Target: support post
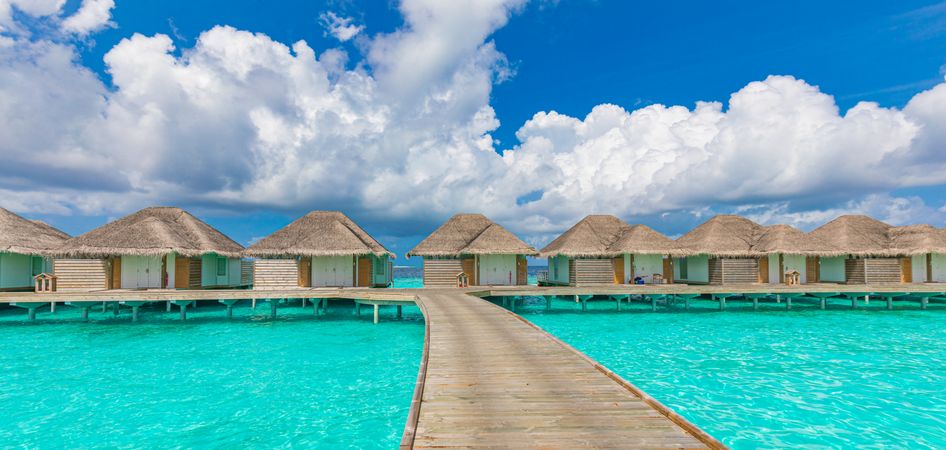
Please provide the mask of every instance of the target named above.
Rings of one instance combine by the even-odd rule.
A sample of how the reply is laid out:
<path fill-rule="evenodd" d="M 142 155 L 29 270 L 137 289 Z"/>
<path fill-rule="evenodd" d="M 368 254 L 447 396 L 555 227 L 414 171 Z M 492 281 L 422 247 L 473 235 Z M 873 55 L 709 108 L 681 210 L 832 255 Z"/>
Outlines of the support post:
<path fill-rule="evenodd" d="M 546 303 L 546 311 L 551 311 L 552 298 L 551 296 L 547 296 L 545 297 Z"/>
<path fill-rule="evenodd" d="M 373 321 L 374 325 L 379 323 L 379 305 L 374 303 L 373 308 Z"/>
<path fill-rule="evenodd" d="M 137 322 L 138 320 L 138 314 L 140 306 L 134 305 L 132 307 L 132 322 Z"/>
<path fill-rule="evenodd" d="M 321 299 L 313 299 L 312 303 L 313 305 L 313 315 L 319 315 L 320 310 L 322 302 Z"/>
<path fill-rule="evenodd" d="M 793 297 L 789 296 L 787 297 L 786 298 L 786 310 L 791 310 L 792 306 L 792 298 Z"/>
<path fill-rule="evenodd" d="M 857 297 L 855 296 L 851 296 L 851 309 L 857 309 Z"/>
<path fill-rule="evenodd" d="M 656 296 L 652 295 L 651 297 L 650 295 L 651 302 L 652 312 L 656 312 L 657 308 L 657 301 Z"/>
<path fill-rule="evenodd" d="M 361 304 L 356 302 L 355 311 L 356 309 L 356 315 L 359 316 L 361 315 Z"/>
<path fill-rule="evenodd" d="M 56 303 L 54 300 L 50 305 L 51 313 L 55 313 L 56 311 Z"/>
<path fill-rule="evenodd" d="M 820 308 L 821 310 L 825 310 L 826 308 L 826 298 L 822 297 L 820 303 Z"/>
<path fill-rule="evenodd" d="M 780 294 L 776 294 L 776 301 L 777 303 L 781 303 L 781 298 Z"/>
<path fill-rule="evenodd" d="M 397 305 L 396 308 L 396 317 L 397 319 L 401 319 L 402 317 L 402 305 Z"/>
<path fill-rule="evenodd" d="M 688 296 L 684 298 L 685 311 L 689 311 L 690 307 L 690 297 L 689 298 Z"/>
<path fill-rule="evenodd" d="M 227 319 L 232 319 L 233 313 L 233 305 L 231 304 L 227 304 L 226 307 L 226 315 Z"/>
<path fill-rule="evenodd" d="M 758 310 L 758 297 L 754 296 L 752 298 L 753 306 L 753 310 L 756 311 Z"/>
<path fill-rule="evenodd" d="M 587 307 L 586 304 L 587 300 L 583 298 L 581 300 L 581 307 L 582 311 L 586 311 Z"/>
<path fill-rule="evenodd" d="M 186 310 L 187 303 L 182 303 L 180 305 L 179 303 L 180 315 L 180 320 L 186 320 L 187 315 Z"/>
<path fill-rule="evenodd" d="M 120 303 L 118 302 L 113 302 L 113 316 L 117 317 L 119 315 Z"/>
<path fill-rule="evenodd" d="M 89 307 L 82 307 L 82 316 L 83 321 L 88 322 L 89 320 Z"/>
<path fill-rule="evenodd" d="M 251 306 L 254 311 L 256 308 L 257 299 L 255 298 L 253 298 L 252 301 Z"/>
<path fill-rule="evenodd" d="M 167 301 L 166 304 L 166 312 L 170 312 L 171 310 L 171 301 Z"/>
<path fill-rule="evenodd" d="M 36 317 L 36 308 L 34 307 L 30 307 L 32 308 L 28 308 L 28 320 L 31 321 L 35 321 Z"/>
<path fill-rule="evenodd" d="M 922 310 L 926 310 L 927 308 L 928 301 L 928 297 L 921 297 L 920 302 L 921 311 Z"/>
<path fill-rule="evenodd" d="M 328 298 L 323 298 L 322 301 L 323 307 L 322 305 L 322 310 L 323 314 L 327 314 L 328 312 L 328 307 L 329 305 Z"/>
<path fill-rule="evenodd" d="M 719 310 L 721 311 L 725 310 L 726 304 L 726 298 L 724 297 L 718 297 L 719 305 Z"/>
<path fill-rule="evenodd" d="M 102 308 L 101 312 L 104 313 L 107 311 L 107 303 L 108 302 L 104 301 L 102 303 Z"/>
<path fill-rule="evenodd" d="M 887 296 L 886 298 L 885 296 L 886 302 L 886 309 L 888 310 L 892 310 L 893 308 L 893 299 L 891 296 Z"/>
<path fill-rule="evenodd" d="M 574 295 L 574 299 L 575 303 L 579 303 L 580 299 L 579 301 L 579 297 L 578 295 Z"/>
<path fill-rule="evenodd" d="M 277 311 L 278 303 L 279 299 L 268 299 L 270 300 L 271 310 L 271 318 L 275 318 L 277 315 Z"/>
<path fill-rule="evenodd" d="M 516 312 L 516 308 L 517 302 L 518 297 L 514 296 L 512 296 L 510 302 L 511 300 L 511 310 L 512 312 Z"/>

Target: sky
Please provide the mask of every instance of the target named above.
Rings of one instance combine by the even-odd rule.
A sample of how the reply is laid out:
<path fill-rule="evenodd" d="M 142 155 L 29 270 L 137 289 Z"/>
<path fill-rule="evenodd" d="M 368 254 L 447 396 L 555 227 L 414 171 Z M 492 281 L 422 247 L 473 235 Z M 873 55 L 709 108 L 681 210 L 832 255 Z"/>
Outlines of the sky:
<path fill-rule="evenodd" d="M 342 210 L 406 262 L 403 255 L 453 213 L 482 212 L 539 248 L 587 214 L 612 214 L 676 237 L 716 213 L 738 213 L 764 224 L 788 223 L 808 231 L 843 213 L 868 214 L 893 224 L 946 222 L 946 2 L 899 1 L 823 2 L 653 2 L 573 0 L 229 1 L 0 0 L 0 206 L 76 235 L 149 205 L 171 205 L 185 208 L 246 246 L 313 209 Z"/>

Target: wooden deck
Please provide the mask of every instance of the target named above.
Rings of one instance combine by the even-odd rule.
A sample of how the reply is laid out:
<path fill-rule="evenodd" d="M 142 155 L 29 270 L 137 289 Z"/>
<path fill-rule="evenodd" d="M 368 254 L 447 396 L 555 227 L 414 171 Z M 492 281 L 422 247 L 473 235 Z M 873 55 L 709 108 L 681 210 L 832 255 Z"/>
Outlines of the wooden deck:
<path fill-rule="evenodd" d="M 425 313 L 428 330 L 424 356 L 408 424 L 400 448 L 708 448 L 724 448 L 722 444 L 588 357 L 509 311 L 458 290 L 418 291 L 418 304 Z"/>

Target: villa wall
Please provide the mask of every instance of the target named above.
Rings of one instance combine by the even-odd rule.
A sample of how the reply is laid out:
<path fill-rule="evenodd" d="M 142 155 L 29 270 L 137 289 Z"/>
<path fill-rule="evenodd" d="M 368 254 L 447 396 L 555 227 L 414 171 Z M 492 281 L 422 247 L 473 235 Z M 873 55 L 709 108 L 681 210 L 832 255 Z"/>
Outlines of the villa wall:
<path fill-rule="evenodd" d="M 681 283 L 709 283 L 709 255 L 695 255 L 677 259 L 679 260 L 673 265 L 674 279 Z M 685 259 L 687 268 L 687 277 L 681 277 L 681 259 Z"/>
<path fill-rule="evenodd" d="M 565 285 L 569 283 L 569 258 L 565 256 L 548 257 L 548 281 Z"/>
<path fill-rule="evenodd" d="M 946 282 L 946 254 L 931 254 L 931 272 L 932 277 L 931 281 L 936 282 Z"/>
<path fill-rule="evenodd" d="M 806 266 L 807 268 L 807 258 L 802 255 L 789 255 L 787 254 L 782 256 L 783 273 L 793 270 L 799 272 L 801 284 L 808 283 Z M 778 266 L 776 262 L 776 271 Z"/>
<path fill-rule="evenodd" d="M 912 282 L 917 283 L 923 283 L 928 282 L 927 277 L 927 254 L 920 255 L 914 255 L 911 257 L 912 273 Z"/>
<path fill-rule="evenodd" d="M 299 287 L 300 280 L 299 273 L 299 262 L 295 259 L 257 259 L 253 265 L 253 288 L 258 290 L 273 289 L 283 289 Z"/>
<path fill-rule="evenodd" d="M 109 287 L 108 263 L 103 259 L 56 259 L 53 264 L 53 270 L 57 278 L 57 290 L 64 292 L 77 292 L 103 290 Z"/>
<path fill-rule="evenodd" d="M 42 272 L 47 272 L 51 271 L 48 261 L 41 257 L 12 253 L 0 253 L 0 290 L 11 290 L 32 289 L 34 285 L 33 278 L 35 272 L 34 268 L 40 271 L 36 275 Z"/>
<path fill-rule="evenodd" d="M 644 278 L 645 282 L 649 283 L 652 282 L 653 274 L 659 274 L 663 275 L 663 255 L 643 254 L 635 254 L 633 257 L 633 271 L 632 276 L 637 277 L 639 276 Z"/>
<path fill-rule="evenodd" d="M 824 257 L 820 258 L 820 281 L 825 282 L 833 282 L 842 283 L 846 282 L 845 271 L 845 263 L 846 257 L 842 256 L 835 257 Z"/>
<path fill-rule="evenodd" d="M 573 286 L 594 285 L 607 285 L 614 284 L 615 279 L 614 274 L 614 260 L 611 258 L 576 258 L 571 260 L 569 284 Z"/>

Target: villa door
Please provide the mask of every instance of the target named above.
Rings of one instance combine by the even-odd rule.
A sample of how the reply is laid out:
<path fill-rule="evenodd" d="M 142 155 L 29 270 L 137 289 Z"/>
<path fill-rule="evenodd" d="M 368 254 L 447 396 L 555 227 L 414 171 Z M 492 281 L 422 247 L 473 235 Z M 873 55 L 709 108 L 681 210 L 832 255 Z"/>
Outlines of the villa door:
<path fill-rule="evenodd" d="M 354 285 L 354 277 L 353 256 L 331 256 L 329 257 L 314 257 L 312 260 L 312 278 L 311 283 L 313 287 L 325 287 L 329 286 L 334 287 L 350 287 Z"/>
<path fill-rule="evenodd" d="M 121 262 L 121 287 L 127 289 L 136 289 L 161 288 L 161 258 L 156 256 L 133 256 L 127 255 L 122 257 Z"/>

